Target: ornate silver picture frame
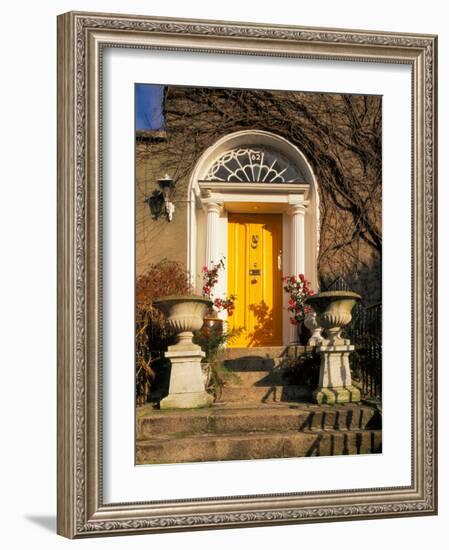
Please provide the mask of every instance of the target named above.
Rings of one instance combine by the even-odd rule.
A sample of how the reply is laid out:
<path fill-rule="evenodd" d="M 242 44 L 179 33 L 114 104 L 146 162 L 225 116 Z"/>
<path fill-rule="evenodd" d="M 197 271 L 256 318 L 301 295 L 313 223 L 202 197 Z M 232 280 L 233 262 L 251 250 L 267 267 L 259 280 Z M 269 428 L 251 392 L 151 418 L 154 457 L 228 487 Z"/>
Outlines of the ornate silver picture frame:
<path fill-rule="evenodd" d="M 430 515 L 437 513 L 437 257 L 436 219 L 437 205 L 437 37 L 432 35 L 392 33 L 229 22 L 70 12 L 58 17 L 58 514 L 57 529 L 59 534 L 71 538 L 95 536 L 274 525 L 311 522 Z M 105 502 L 103 427 L 104 423 L 103 392 L 103 236 L 103 86 L 103 56 L 107 48 L 161 51 L 201 52 L 205 55 L 237 54 L 251 59 L 260 56 L 279 58 L 396 64 L 407 65 L 411 70 L 411 160 L 411 287 L 411 348 L 410 380 L 411 417 L 409 425 L 411 432 L 411 484 L 398 486 L 273 493 L 264 490 L 262 481 L 260 494 L 154 499 L 150 489 L 146 501 Z"/>

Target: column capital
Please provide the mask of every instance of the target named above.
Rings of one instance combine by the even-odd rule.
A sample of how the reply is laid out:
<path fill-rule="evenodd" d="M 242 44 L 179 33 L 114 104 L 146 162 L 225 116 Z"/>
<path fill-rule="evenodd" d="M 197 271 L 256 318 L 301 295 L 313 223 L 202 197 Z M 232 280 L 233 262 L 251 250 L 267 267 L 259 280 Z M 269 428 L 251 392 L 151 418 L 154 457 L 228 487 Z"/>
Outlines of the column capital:
<path fill-rule="evenodd" d="M 304 201 L 300 202 L 296 202 L 289 205 L 288 209 L 288 213 L 291 215 L 305 215 L 309 201 Z"/>
<path fill-rule="evenodd" d="M 219 214 L 222 212 L 223 208 L 223 200 L 214 198 L 209 198 L 207 199 L 202 199 L 202 205 L 206 212 L 209 213 L 215 213 Z"/>

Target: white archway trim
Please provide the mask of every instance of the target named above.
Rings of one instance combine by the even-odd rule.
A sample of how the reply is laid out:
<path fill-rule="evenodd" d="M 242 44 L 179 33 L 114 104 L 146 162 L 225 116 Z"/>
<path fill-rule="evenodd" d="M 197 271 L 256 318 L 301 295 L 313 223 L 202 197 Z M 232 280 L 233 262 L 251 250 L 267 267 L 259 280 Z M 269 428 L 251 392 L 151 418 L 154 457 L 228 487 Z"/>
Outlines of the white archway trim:
<path fill-rule="evenodd" d="M 283 137 L 270 132 L 259 130 L 245 130 L 229 134 L 221 138 L 208 148 L 204 152 L 197 163 L 191 178 L 191 185 L 195 185 L 195 181 L 205 180 L 209 169 L 220 156 L 227 151 L 238 147 L 259 145 L 271 148 L 276 149 L 300 167 L 300 171 L 315 181 L 308 181 L 316 186 L 316 181 L 310 164 L 304 154 L 293 144 Z"/>
<path fill-rule="evenodd" d="M 227 255 L 227 212 L 240 212 L 281 213 L 284 219 L 283 228 L 283 276 L 304 273 L 311 282 L 314 289 L 318 287 L 317 263 L 319 240 L 319 200 L 317 182 L 311 166 L 301 151 L 284 138 L 268 132 L 256 130 L 246 130 L 228 135 L 220 139 L 203 153 L 197 163 L 191 176 L 188 192 L 189 201 L 187 234 L 188 240 L 188 268 L 194 285 L 198 288 L 200 268 Z M 297 167 L 304 180 L 292 183 L 228 182 L 209 181 L 205 179 L 208 171 L 214 162 L 226 152 L 236 147 L 262 146 L 279 152 Z M 290 343 L 293 331 L 289 328 L 287 308 L 284 306 L 284 344 Z M 217 290 L 217 295 L 226 293 L 226 282 L 222 281 Z"/>

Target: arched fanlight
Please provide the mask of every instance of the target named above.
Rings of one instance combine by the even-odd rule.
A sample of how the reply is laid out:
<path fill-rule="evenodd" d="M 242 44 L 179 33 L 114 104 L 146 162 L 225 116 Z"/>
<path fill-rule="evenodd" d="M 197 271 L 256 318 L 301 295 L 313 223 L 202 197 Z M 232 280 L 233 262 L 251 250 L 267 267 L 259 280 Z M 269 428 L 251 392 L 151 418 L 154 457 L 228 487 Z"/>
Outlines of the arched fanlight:
<path fill-rule="evenodd" d="M 213 163 L 208 172 L 205 179 L 209 181 L 220 181 L 236 183 L 286 183 L 295 182 L 303 179 L 296 166 L 289 162 L 287 158 L 278 151 L 261 147 L 252 147 L 250 148 L 235 148 L 225 152 Z"/>

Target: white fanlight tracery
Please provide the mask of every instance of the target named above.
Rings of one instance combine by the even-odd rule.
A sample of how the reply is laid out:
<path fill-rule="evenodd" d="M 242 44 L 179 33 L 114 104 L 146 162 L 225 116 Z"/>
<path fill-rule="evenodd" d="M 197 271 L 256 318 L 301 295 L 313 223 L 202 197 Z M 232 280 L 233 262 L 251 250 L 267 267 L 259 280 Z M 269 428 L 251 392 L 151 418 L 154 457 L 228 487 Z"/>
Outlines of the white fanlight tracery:
<path fill-rule="evenodd" d="M 205 180 L 210 181 L 244 182 L 267 183 L 287 183 L 304 180 L 304 176 L 295 164 L 293 164 L 283 155 L 279 151 L 259 146 L 260 147 L 240 148 L 234 148 L 223 153 L 212 165 L 206 175 Z"/>

